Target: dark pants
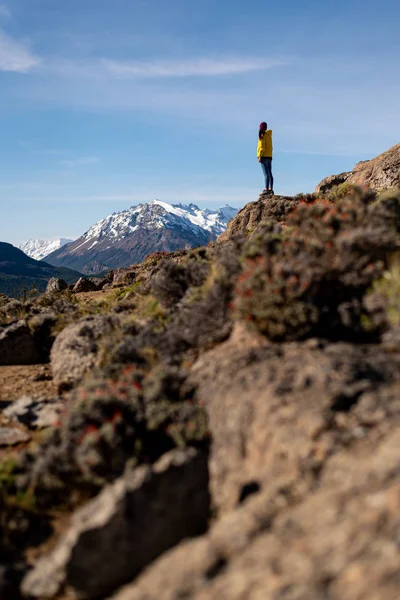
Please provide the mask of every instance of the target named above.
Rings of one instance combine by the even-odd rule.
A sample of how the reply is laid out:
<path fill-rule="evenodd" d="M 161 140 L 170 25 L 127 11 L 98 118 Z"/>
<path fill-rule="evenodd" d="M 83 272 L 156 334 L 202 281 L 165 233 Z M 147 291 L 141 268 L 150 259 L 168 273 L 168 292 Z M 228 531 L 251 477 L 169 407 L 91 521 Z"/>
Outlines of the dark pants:
<path fill-rule="evenodd" d="M 265 188 L 268 189 L 273 189 L 273 185 L 272 164 L 272 157 L 262 157 L 261 160 L 261 164 L 263 171 L 265 179 Z"/>

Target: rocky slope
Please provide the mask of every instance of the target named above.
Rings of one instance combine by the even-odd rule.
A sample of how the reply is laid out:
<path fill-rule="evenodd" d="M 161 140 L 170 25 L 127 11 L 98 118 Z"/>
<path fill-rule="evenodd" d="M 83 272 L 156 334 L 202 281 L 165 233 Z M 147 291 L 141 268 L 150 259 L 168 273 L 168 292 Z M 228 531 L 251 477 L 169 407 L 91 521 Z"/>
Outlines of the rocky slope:
<path fill-rule="evenodd" d="M 194 247 L 206 244 L 224 231 L 229 220 L 236 214 L 237 210 L 228 206 L 216 210 L 200 209 L 195 205 L 172 205 L 155 200 L 147 204 L 134 206 L 127 210 L 113 214 L 97 223 L 75 242 L 50 254 L 47 259 L 52 265 L 69 267 L 88 274 L 97 274 L 111 268 L 126 267 L 134 263 L 139 263 L 148 255 L 156 251 L 171 251 L 188 246 Z"/>
<path fill-rule="evenodd" d="M 73 242 L 73 240 L 66 238 L 57 238 L 59 239 L 51 240 L 31 239 L 25 242 L 19 246 L 19 249 L 23 251 L 26 255 L 37 260 L 41 260 L 45 259 L 48 255 L 66 245 Z"/>
<path fill-rule="evenodd" d="M 339 186 L 348 185 L 354 185 L 367 187 L 379 191 L 390 189 L 400 189 L 400 144 L 397 144 L 374 159 L 360 162 L 356 165 L 352 171 L 330 176 L 322 180 L 316 189 L 316 193 L 326 193 L 333 190 Z"/>
<path fill-rule="evenodd" d="M 199 600 L 399 600 L 400 473 L 399 468 L 400 390 L 400 194 L 353 190 L 339 200 L 319 195 L 261 198 L 238 213 L 221 240 L 199 248 L 150 255 L 143 263 L 110 272 L 101 291 L 72 294 L 53 282 L 45 294 L 25 303 L 0 299 L 0 364 L 18 364 L 33 358 L 50 363 L 53 384 L 41 395 L 1 403 L 0 505 L 0 597 L 36 599 Z"/>
<path fill-rule="evenodd" d="M 32 259 L 25 254 L 19 249 L 7 243 L 0 242 L 0 293 L 8 294 L 9 296 L 20 295 L 24 292 L 28 292 L 33 289 L 43 292 L 46 288 L 49 278 L 56 277 L 65 279 L 67 283 L 75 283 L 81 276 L 81 274 L 73 270 L 61 267 L 55 267 L 49 264 Z"/>

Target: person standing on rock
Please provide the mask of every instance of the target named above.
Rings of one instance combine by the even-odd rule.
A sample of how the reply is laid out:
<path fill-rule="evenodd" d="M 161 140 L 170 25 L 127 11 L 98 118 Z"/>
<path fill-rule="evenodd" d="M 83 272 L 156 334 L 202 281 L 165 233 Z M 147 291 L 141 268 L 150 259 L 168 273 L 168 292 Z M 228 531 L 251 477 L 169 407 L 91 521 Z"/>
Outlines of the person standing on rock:
<path fill-rule="evenodd" d="M 265 179 L 265 187 L 264 192 L 271 195 L 274 195 L 273 186 L 272 163 L 273 146 L 272 141 L 272 130 L 268 130 L 267 122 L 262 122 L 259 127 L 257 154 L 258 161 L 261 163 Z"/>

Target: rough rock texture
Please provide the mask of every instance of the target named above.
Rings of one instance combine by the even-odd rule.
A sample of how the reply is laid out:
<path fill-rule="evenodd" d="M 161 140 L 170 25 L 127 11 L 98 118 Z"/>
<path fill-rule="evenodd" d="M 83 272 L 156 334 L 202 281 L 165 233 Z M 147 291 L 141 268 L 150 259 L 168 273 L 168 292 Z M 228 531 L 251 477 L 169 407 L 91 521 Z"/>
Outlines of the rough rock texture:
<path fill-rule="evenodd" d="M 234 335 L 229 341 L 201 357 L 192 370 L 192 380 L 198 384 L 198 399 L 206 403 L 213 442 L 210 465 L 211 489 L 214 505 L 221 512 L 235 508 L 248 493 L 296 480 L 304 480 L 322 465 L 326 455 L 331 456 L 356 439 L 367 434 L 364 421 L 371 419 L 377 407 L 369 393 L 384 383 L 395 380 L 400 364 L 399 354 L 387 354 L 377 346 L 356 346 L 344 343 L 330 344 L 313 339 L 304 344 L 261 345 L 257 348 L 249 348 L 242 339 L 236 340 Z M 394 411 L 400 418 L 400 402 L 393 399 L 382 407 L 378 417 L 384 422 Z M 386 423 L 386 428 L 391 428 L 392 423 Z"/>
<path fill-rule="evenodd" d="M 299 201 L 292 197 L 278 196 L 269 196 L 262 193 L 257 201 L 246 204 L 228 224 L 225 232 L 218 237 L 218 243 L 223 243 L 233 236 L 238 235 L 248 235 L 263 221 L 268 221 L 279 222 L 284 221 L 286 216 L 292 211 Z"/>
<path fill-rule="evenodd" d="M 3 415 L 8 419 L 19 422 L 31 429 L 42 429 L 54 425 L 58 420 L 63 408 L 63 403 L 60 399 L 52 400 L 39 400 L 25 396 L 12 403 L 3 411 Z"/>
<path fill-rule="evenodd" d="M 93 277 L 88 279 L 96 286 L 96 290 L 102 290 L 106 284 L 110 283 L 110 279 L 109 277 L 97 278 Z"/>
<path fill-rule="evenodd" d="M 80 598 L 102 598 L 118 586 L 133 577 L 160 554 L 184 538 L 201 534 L 206 529 L 209 507 L 207 484 L 207 463 L 205 455 L 190 449 L 185 451 L 174 451 L 165 455 L 151 467 L 140 467 L 103 490 L 100 495 L 75 514 L 69 531 L 49 556 L 44 557 L 26 577 L 22 585 L 23 595 L 39 598 L 50 598 L 57 593 L 63 584 L 73 589 Z"/>
<path fill-rule="evenodd" d="M 51 364 L 55 383 L 62 389 L 71 388 L 79 382 L 85 374 L 102 360 L 102 342 L 106 336 L 111 336 L 115 329 L 118 319 L 112 316 L 96 316 L 86 318 L 65 328 L 57 337 L 51 352 Z"/>
<path fill-rule="evenodd" d="M 236 317 L 253 326 L 273 341 L 291 341 L 314 337 L 326 337 L 335 340 L 370 340 L 382 330 L 382 318 L 379 323 L 373 315 L 365 301 L 373 285 L 383 277 L 399 247 L 400 207 L 399 197 L 394 193 L 376 201 L 375 194 L 355 190 L 336 204 L 328 201 L 302 202 L 288 217 L 284 226 L 270 222 L 261 224 L 245 245 L 243 255 L 243 270 L 237 279 L 233 302 Z"/>
<path fill-rule="evenodd" d="M 165 453 L 175 448 L 195 447 L 207 453 L 209 446 L 209 434 L 205 409 L 193 400 L 193 390 L 183 388 L 187 374 L 174 368 L 156 368 L 149 373 L 131 365 L 113 378 L 100 378 L 99 371 L 66 398 L 65 410 L 58 424 L 41 442 L 36 448 L 26 452 L 21 463 L 23 475 L 20 479 L 20 492 L 31 490 L 39 507 L 48 509 L 60 504 L 73 506 L 81 498 L 86 499 L 98 493 L 104 486 L 122 476 L 128 463 L 131 468 L 144 464 L 154 463 Z"/>
<path fill-rule="evenodd" d="M 200 385 L 199 394 L 207 404 L 213 438 L 211 462 L 211 490 L 220 518 L 203 538 L 185 543 L 155 562 L 132 584 L 114 596 L 112 600 L 149 600 L 160 597 L 166 600 L 182 598 L 201 600 L 374 600 L 398 598 L 400 559 L 398 536 L 400 525 L 400 484 L 398 475 L 400 422 L 399 384 L 393 382 L 399 366 L 399 349 L 387 353 L 378 346 L 373 347 L 333 344 L 312 340 L 302 344 L 262 344 L 261 339 L 247 340 L 243 332 L 235 332 L 233 338 L 198 361 L 193 373 Z"/>
<path fill-rule="evenodd" d="M 29 434 L 21 430 L 13 428 L 4 427 L 0 427 L 0 446 L 12 446 L 27 441 L 31 438 Z"/>
<path fill-rule="evenodd" d="M 19 575 L 32 568 L 23 585 L 26 596 L 58 598 L 101 598 L 120 593 L 120 599 L 271 600 L 375 600 L 399 598 L 400 473 L 399 468 L 400 391 L 400 192 L 379 193 L 343 186 L 336 194 L 263 198 L 247 210 L 247 223 L 257 214 L 249 228 L 244 220 L 225 242 L 191 250 L 152 254 L 143 264 L 116 271 L 107 278 L 114 291 L 44 296 L 12 304 L 0 298 L 0 317 L 3 328 L 24 316 L 33 337 L 35 316 L 56 314 L 55 331 L 59 331 L 58 370 L 73 374 L 63 387 L 77 386 L 62 398 L 65 409 L 49 432 L 33 432 L 31 444 L 2 449 L 0 467 L 0 558 L 7 581 L 20 582 Z M 21 395 L 9 395 L 5 388 L 14 368 L 24 375 L 25 367 L 1 367 L 2 409 Z M 204 517 L 201 538 L 180 543 L 205 506 L 213 518 Z M 27 401 L 13 417 L 35 428 L 36 407 Z M 191 457 L 185 467 L 170 467 L 171 456 Z M 57 398 L 57 391 L 49 387 L 42 397 Z M 199 489 L 208 499 L 196 509 Z M 15 428 L 2 413 L 0 426 Z M 129 587 L 118 593 L 117 587 L 129 581 Z M 26 386 L 20 394 L 35 395 Z"/>
<path fill-rule="evenodd" d="M 52 294 L 61 292 L 67 289 L 68 287 L 68 283 L 62 279 L 56 277 L 52 277 L 48 282 L 45 293 L 48 294 Z"/>
<path fill-rule="evenodd" d="M 90 280 L 91 279 L 86 279 L 82 277 L 77 281 L 77 282 L 73 288 L 72 292 L 77 293 L 95 291 L 98 289 L 97 284 Z"/>
<path fill-rule="evenodd" d="M 316 193 L 326 193 L 337 186 L 341 184 L 347 183 L 351 185 L 366 186 L 377 191 L 381 191 L 400 188 L 400 143 L 373 159 L 359 162 L 352 171 L 330 176 L 322 180 L 315 189 Z"/>
<path fill-rule="evenodd" d="M 400 486 L 397 478 L 399 429 L 394 428 L 390 433 L 379 432 L 379 424 L 371 438 L 361 438 L 330 460 L 328 456 L 324 468 L 317 474 L 312 488 L 300 483 L 296 490 L 286 486 L 277 487 L 275 493 L 262 492 L 224 517 L 201 539 L 186 542 L 162 557 L 147 569 L 135 582 L 114 596 L 112 600 L 176 600 L 180 598 L 195 600 L 396 600 L 399 596 L 400 557 L 398 547 L 398 535 L 400 524 Z"/>
<path fill-rule="evenodd" d="M 30 330 L 25 320 L 21 320 L 0 330 L 0 365 L 13 365 L 34 364 L 40 361 L 40 356 Z"/>

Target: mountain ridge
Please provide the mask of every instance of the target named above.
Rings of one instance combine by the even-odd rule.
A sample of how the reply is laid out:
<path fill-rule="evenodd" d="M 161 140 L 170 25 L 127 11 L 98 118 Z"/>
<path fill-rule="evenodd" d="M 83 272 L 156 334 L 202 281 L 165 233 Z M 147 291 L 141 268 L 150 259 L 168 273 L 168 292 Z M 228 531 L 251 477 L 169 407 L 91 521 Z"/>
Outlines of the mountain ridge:
<path fill-rule="evenodd" d="M 172 251 L 188 246 L 193 247 L 206 244 L 216 239 L 226 229 L 227 223 L 237 214 L 237 209 L 227 205 L 215 210 L 201 209 L 193 203 L 186 205 L 180 203 L 172 205 L 157 199 L 149 203 L 136 205 L 122 211 L 115 212 L 96 223 L 74 242 L 51 253 L 47 258 L 50 264 L 76 269 L 87 274 L 96 274 L 105 270 L 128 266 L 141 261 L 149 254 L 156 251 Z"/>

